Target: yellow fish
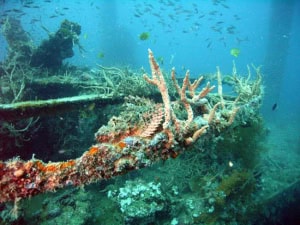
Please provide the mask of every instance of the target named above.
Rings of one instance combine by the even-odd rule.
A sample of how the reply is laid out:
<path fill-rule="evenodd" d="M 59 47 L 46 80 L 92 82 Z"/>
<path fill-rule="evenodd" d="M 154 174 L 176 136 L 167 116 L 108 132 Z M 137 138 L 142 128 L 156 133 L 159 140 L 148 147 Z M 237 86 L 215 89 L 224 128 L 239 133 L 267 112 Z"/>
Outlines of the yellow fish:
<path fill-rule="evenodd" d="M 89 111 L 93 111 L 96 105 L 95 103 L 91 103 L 87 108 Z"/>
<path fill-rule="evenodd" d="M 230 51 L 230 54 L 235 57 L 238 57 L 240 53 L 240 49 L 236 48 L 232 48 Z"/>

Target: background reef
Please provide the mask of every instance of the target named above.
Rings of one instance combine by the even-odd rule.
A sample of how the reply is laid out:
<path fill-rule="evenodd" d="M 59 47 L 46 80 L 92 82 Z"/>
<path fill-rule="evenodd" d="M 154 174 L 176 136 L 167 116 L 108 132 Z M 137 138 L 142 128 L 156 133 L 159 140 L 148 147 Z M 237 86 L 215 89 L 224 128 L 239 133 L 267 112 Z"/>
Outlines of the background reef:
<path fill-rule="evenodd" d="M 0 224 L 235 224 L 299 224 L 299 201 L 300 155 L 298 89 L 300 71 L 293 63 L 300 58 L 296 54 L 300 48 L 295 44 L 300 35 L 296 22 L 300 15 L 296 8 L 300 6 L 295 0 L 287 4 L 283 1 L 268 1 L 264 3 L 246 2 L 244 6 L 235 1 L 215 0 L 201 3 L 190 1 L 127 1 L 121 5 L 119 1 L 55 2 L 46 0 L 41 2 L 21 1 L 1 2 L 0 73 L 0 161 L 11 163 L 24 160 L 51 162 L 66 161 L 81 157 L 93 145 L 107 137 L 117 142 L 108 143 L 121 150 L 135 149 L 139 142 L 135 138 L 120 140 L 109 131 L 125 131 L 130 123 L 136 123 L 144 129 L 156 115 L 158 125 L 142 134 L 147 138 L 154 138 L 156 144 L 164 138 L 170 141 L 170 136 L 154 136 L 163 130 L 163 115 L 159 113 L 162 101 L 160 92 L 142 77 L 148 72 L 147 47 L 153 49 L 168 88 L 172 108 L 179 121 L 189 120 L 189 112 L 177 87 L 184 89 L 184 77 L 190 68 L 190 83 L 203 76 L 198 93 L 209 82 L 217 87 L 205 96 L 207 102 L 191 106 L 194 113 L 201 116 L 180 135 L 175 137 L 174 146 L 180 146 L 170 153 L 171 159 L 161 160 L 144 169 L 132 171 L 110 179 L 103 179 L 95 183 L 78 187 L 69 187 L 29 198 L 0 204 Z M 184 135 L 192 136 L 196 126 L 206 126 L 206 122 L 212 109 L 216 111 L 204 132 L 196 139 L 184 139 Z M 120 171 L 132 169 L 128 161 L 119 167 Z M 172 67 L 176 67 L 176 83 L 171 77 Z M 236 106 L 237 111 L 232 123 L 228 124 Z M 219 84 L 218 73 L 222 75 L 222 92 Z M 228 108 L 222 107 L 222 97 Z M 1 171 L 1 176 L 2 182 L 5 173 Z M 255 10 L 255 16 L 251 12 L 250 8 Z M 25 188 L 33 188 L 32 183 Z"/>

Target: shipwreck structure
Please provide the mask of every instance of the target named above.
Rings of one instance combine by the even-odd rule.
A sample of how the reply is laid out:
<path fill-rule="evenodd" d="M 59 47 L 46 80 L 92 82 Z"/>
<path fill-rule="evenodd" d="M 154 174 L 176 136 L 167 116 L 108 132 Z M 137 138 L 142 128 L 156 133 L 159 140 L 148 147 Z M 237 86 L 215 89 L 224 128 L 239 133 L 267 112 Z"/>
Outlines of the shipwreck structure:
<path fill-rule="evenodd" d="M 129 104 L 119 116 L 111 118 L 106 126 L 102 126 L 95 135 L 97 142 L 79 158 L 66 161 L 45 163 L 40 160 L 33 158 L 27 162 L 17 158 L 0 163 L 0 202 L 14 201 L 68 186 L 79 186 L 106 179 L 148 166 L 161 159 L 175 158 L 195 143 L 200 139 L 207 139 L 227 130 L 232 126 L 240 126 L 248 123 L 257 113 L 262 99 L 261 77 L 258 69 L 256 80 L 252 81 L 245 78 L 240 78 L 234 73 L 232 78 L 228 81 L 238 93 L 234 96 L 223 96 L 221 71 L 217 68 L 217 94 L 210 94 L 216 86 L 211 86 L 209 82 L 198 92 L 203 76 L 191 83 L 189 77 L 189 71 L 187 71 L 181 86 L 177 80 L 174 68 L 171 74 L 174 86 L 179 96 L 178 101 L 171 101 L 165 79 L 162 72 L 150 49 L 149 52 L 149 61 L 151 69 L 151 76 L 144 74 L 144 79 L 151 85 L 155 85 L 161 95 L 162 103 L 158 103 L 148 99 L 136 97 L 128 97 Z"/>

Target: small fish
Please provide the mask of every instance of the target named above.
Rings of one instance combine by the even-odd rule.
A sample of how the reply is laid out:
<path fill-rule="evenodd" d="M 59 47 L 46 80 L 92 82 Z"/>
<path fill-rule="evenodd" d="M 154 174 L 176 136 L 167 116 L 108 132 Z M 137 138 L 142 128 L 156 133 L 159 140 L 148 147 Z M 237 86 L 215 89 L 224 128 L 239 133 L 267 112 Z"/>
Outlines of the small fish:
<path fill-rule="evenodd" d="M 13 12 L 18 13 L 23 13 L 23 11 L 18 9 L 12 9 Z"/>
<path fill-rule="evenodd" d="M 226 31 L 227 29 L 227 33 L 232 34 L 234 34 L 234 32 L 236 28 L 236 27 L 232 25 L 228 27 L 227 27 Z"/>
<path fill-rule="evenodd" d="M 210 15 L 215 15 L 219 12 L 215 10 L 214 11 L 210 11 L 209 14 Z"/>
<path fill-rule="evenodd" d="M 277 107 L 277 103 L 274 103 L 272 107 L 272 111 L 275 111 Z"/>
<path fill-rule="evenodd" d="M 49 35 L 51 33 L 45 26 L 41 25 L 41 28 L 47 32 Z"/>
<path fill-rule="evenodd" d="M 68 151 L 66 149 L 62 149 L 57 152 L 60 154 L 64 154 Z"/>
<path fill-rule="evenodd" d="M 239 16 L 235 14 L 234 16 L 235 20 L 240 20 L 240 17 Z"/>
<path fill-rule="evenodd" d="M 95 103 L 91 103 L 87 108 L 89 111 L 93 111 L 96 105 Z"/>
<path fill-rule="evenodd" d="M 240 49 L 236 48 L 232 48 L 230 51 L 230 54 L 235 57 L 238 57 L 240 53 Z"/>
<path fill-rule="evenodd" d="M 139 35 L 139 39 L 143 41 L 148 40 L 150 37 L 150 33 L 148 32 L 143 32 Z"/>
<path fill-rule="evenodd" d="M 27 14 L 24 12 L 20 14 L 19 13 L 18 17 L 19 19 L 22 15 L 23 16 Z"/>
<path fill-rule="evenodd" d="M 97 57 L 101 59 L 104 58 L 105 54 L 103 52 L 99 52 L 97 55 Z"/>
<path fill-rule="evenodd" d="M 24 4 L 26 5 L 23 5 L 23 7 L 27 8 L 31 8 L 32 6 L 28 4 Z"/>
<path fill-rule="evenodd" d="M 157 58 L 158 63 L 161 65 L 165 64 L 164 63 L 164 58 L 161 56 Z"/>
<path fill-rule="evenodd" d="M 229 9 L 229 6 L 223 3 L 221 3 L 221 4 L 224 8 Z"/>
<path fill-rule="evenodd" d="M 221 27 L 217 27 L 213 26 L 211 28 L 212 30 L 221 34 L 222 32 L 222 28 Z"/>

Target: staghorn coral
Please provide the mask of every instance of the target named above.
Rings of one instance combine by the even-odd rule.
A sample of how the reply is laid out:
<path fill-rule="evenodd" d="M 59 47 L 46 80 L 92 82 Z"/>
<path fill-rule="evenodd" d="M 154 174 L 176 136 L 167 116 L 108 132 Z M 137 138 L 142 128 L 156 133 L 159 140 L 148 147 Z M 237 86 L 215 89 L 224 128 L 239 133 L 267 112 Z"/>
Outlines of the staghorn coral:
<path fill-rule="evenodd" d="M 200 83 L 200 79 L 191 85 L 188 72 L 185 78 L 181 89 L 175 82 L 175 86 L 181 96 L 179 103 L 184 105 L 188 115 L 187 119 L 178 120 L 175 104 L 170 99 L 167 86 L 162 72 L 150 49 L 149 52 L 149 61 L 153 78 L 143 75 L 147 82 L 158 87 L 163 101 L 163 111 L 160 104 L 149 100 L 141 100 L 141 107 L 127 105 L 127 109 L 131 107 L 142 109 L 139 114 L 125 109 L 119 116 L 112 117 L 106 126 L 101 127 L 96 134 L 97 143 L 84 153 L 81 157 L 63 162 L 53 162 L 45 163 L 34 158 L 28 161 L 24 161 L 18 158 L 4 162 L 0 162 L 0 202 L 13 201 L 20 198 L 24 198 L 72 185 L 78 186 L 123 174 L 131 170 L 138 169 L 148 166 L 161 159 L 165 160 L 171 157 L 175 157 L 185 150 L 203 134 L 212 135 L 216 132 L 220 132 L 232 123 L 238 112 L 237 107 L 244 107 L 237 98 L 233 103 L 225 98 L 221 98 L 222 107 L 217 107 L 218 103 L 209 102 L 209 93 L 212 89 L 208 83 L 199 94 L 195 94 L 196 88 Z M 191 99 L 186 98 L 186 89 L 190 89 Z M 144 116 L 147 111 L 151 112 L 150 121 Z M 217 106 L 211 107 L 211 104 L 217 104 Z M 255 108 L 259 105 L 249 105 Z M 139 105 L 138 101 L 133 105 Z"/>

